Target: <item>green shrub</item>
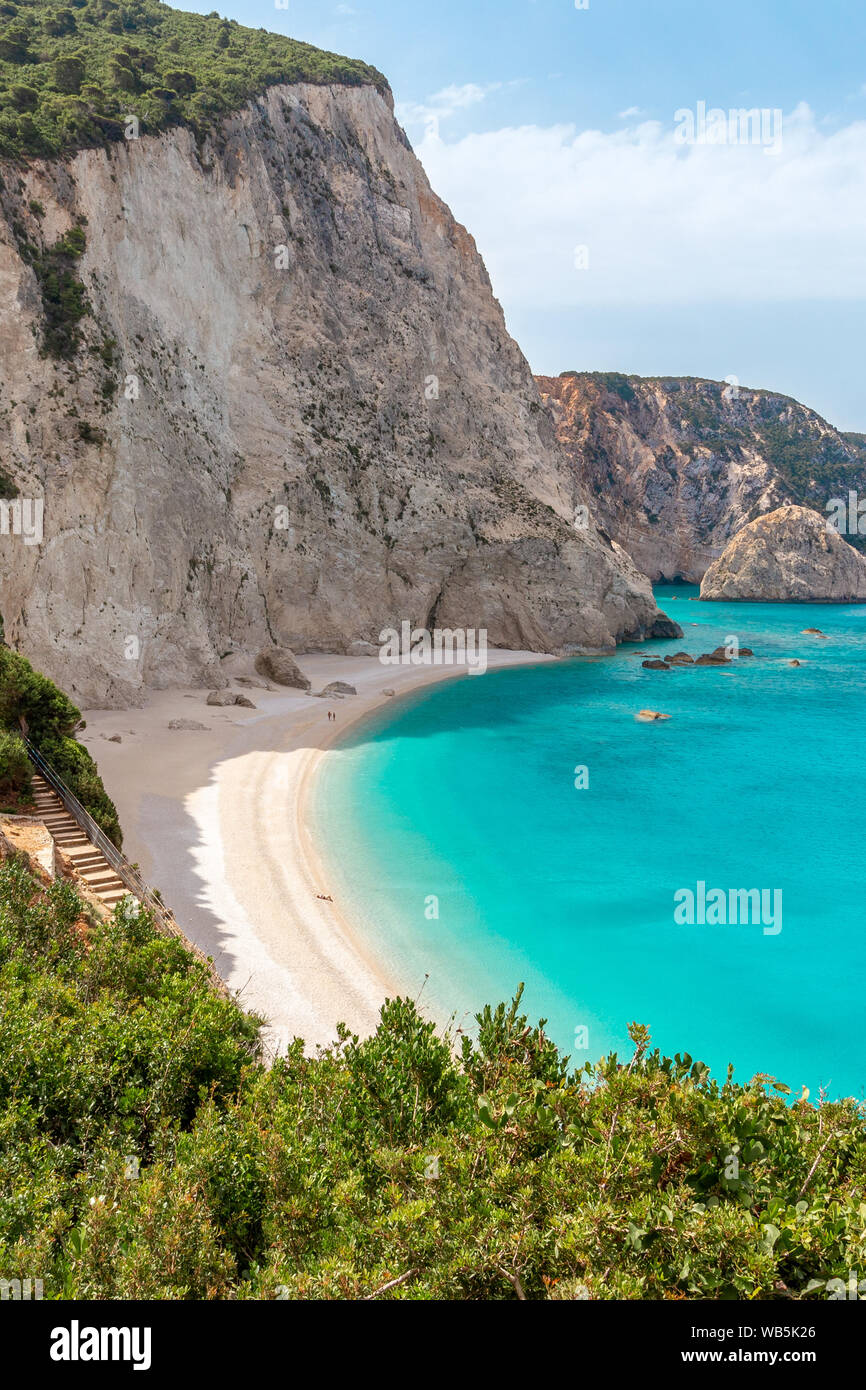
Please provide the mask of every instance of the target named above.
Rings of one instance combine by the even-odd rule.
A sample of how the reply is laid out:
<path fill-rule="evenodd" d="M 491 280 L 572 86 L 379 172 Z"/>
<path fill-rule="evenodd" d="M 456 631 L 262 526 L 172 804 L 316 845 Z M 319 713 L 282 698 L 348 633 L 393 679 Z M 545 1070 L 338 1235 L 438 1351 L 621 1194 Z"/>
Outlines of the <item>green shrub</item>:
<path fill-rule="evenodd" d="M 122 833 L 116 808 L 105 790 L 96 765 L 87 749 L 73 738 L 69 737 L 44 738 L 39 746 L 42 754 L 94 819 L 99 827 L 119 849 L 122 844 Z"/>
<path fill-rule="evenodd" d="M 31 56 L 28 47 L 29 35 L 26 29 L 19 25 L 10 27 L 0 34 L 0 62 L 11 65 L 18 65 L 30 62 Z"/>
<path fill-rule="evenodd" d="M 58 91 L 67 94 L 78 94 L 85 76 L 85 64 L 82 58 L 76 54 L 55 59 L 53 66 L 53 77 L 54 85 Z"/>
<path fill-rule="evenodd" d="M 10 90 L 9 94 L 12 106 L 17 110 L 31 112 L 37 109 L 39 104 L 39 93 L 35 88 L 23 85 L 14 85 Z"/>
<path fill-rule="evenodd" d="M 858 1267 L 862 1239 L 866 1146 L 862 1103 L 795 1100 L 771 1077 L 719 1084 L 688 1054 L 667 1058 L 651 1049 L 647 1029 L 631 1026 L 634 1055 L 573 1069 L 515 1001 L 479 1014 L 476 1039 L 441 1037 L 407 999 L 386 1003 L 377 1032 L 362 1042 L 342 1030 L 338 1043 L 310 1057 L 299 1040 L 268 1071 L 256 1057 L 257 1022 L 214 992 L 206 971 L 177 940 L 159 936 L 148 916 L 122 909 L 81 936 L 81 905 L 67 884 L 39 889 L 21 860 L 0 866 L 0 1264 L 9 1278 L 40 1269 L 47 1297 L 100 1299 L 353 1298 L 472 1299 L 826 1299 L 828 1281 Z"/>
<path fill-rule="evenodd" d="M 13 733 L 0 730 L 0 802 L 4 805 L 14 805 L 23 800 L 29 800 L 31 791 L 31 766 L 26 748 L 21 738 Z"/>
<path fill-rule="evenodd" d="M 0 727 L 18 732 L 23 718 L 30 738 L 38 745 L 47 739 L 70 736 L 80 721 L 80 712 L 63 692 L 44 676 L 34 670 L 27 659 L 3 645 L 0 649 Z"/>
<path fill-rule="evenodd" d="M 112 842 L 120 847 L 122 839 L 116 808 L 106 792 L 90 753 L 72 737 L 81 720 L 80 712 L 66 695 L 44 676 L 36 672 L 25 657 L 0 644 L 0 729 L 17 736 L 23 724 L 30 739 L 82 803 Z"/>
<path fill-rule="evenodd" d="M 40 290 L 43 309 L 43 348 L 49 355 L 62 359 L 74 357 L 80 343 L 79 323 L 90 311 L 86 290 L 77 273 L 76 263 L 85 250 L 86 238 L 83 229 L 75 225 L 51 247 L 39 249 L 19 234 L 18 245 L 22 259 L 33 268 Z"/>

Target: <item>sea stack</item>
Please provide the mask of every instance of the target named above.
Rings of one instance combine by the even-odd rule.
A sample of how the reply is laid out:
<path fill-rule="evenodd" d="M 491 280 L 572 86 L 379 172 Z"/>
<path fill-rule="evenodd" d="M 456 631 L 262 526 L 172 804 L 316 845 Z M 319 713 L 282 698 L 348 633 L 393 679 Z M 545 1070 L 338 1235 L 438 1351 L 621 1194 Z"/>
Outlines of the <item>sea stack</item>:
<path fill-rule="evenodd" d="M 740 530 L 716 561 L 708 569 L 702 581 L 700 595 L 702 600 L 785 602 L 823 602 L 848 603 L 866 600 L 866 559 L 840 536 L 820 514 L 806 507 L 787 505 L 760 517 Z"/>

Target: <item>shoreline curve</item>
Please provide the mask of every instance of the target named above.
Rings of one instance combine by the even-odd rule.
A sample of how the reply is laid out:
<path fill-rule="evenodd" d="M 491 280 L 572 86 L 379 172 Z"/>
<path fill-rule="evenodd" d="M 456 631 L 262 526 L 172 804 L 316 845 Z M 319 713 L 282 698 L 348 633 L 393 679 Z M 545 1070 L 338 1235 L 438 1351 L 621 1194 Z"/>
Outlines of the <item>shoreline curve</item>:
<path fill-rule="evenodd" d="M 244 1008 L 264 1018 L 263 1039 L 267 1054 L 278 1056 L 295 1037 L 303 1038 L 308 1052 L 335 1041 L 338 1021 L 363 1037 L 375 1029 L 383 1001 L 401 991 L 370 950 L 344 902 L 329 900 L 327 849 L 318 843 L 311 824 L 310 799 L 322 762 L 363 718 L 423 687 L 466 676 L 465 667 L 384 667 L 377 658 L 314 654 L 298 658 L 315 689 L 339 679 L 356 686 L 358 695 L 328 702 L 297 690 L 246 690 L 258 708 L 206 706 L 207 690 L 153 691 L 142 709 L 87 712 L 87 728 L 80 738 L 98 762 L 105 786 L 117 805 L 129 857 L 140 863 L 146 881 L 160 890 L 189 939 L 214 958 L 216 968 Z M 538 653 L 490 650 L 489 671 L 539 664 L 555 659 Z M 170 730 L 169 722 L 185 718 L 206 726 L 201 730 Z M 337 723 L 326 720 L 329 707 L 337 713 Z"/>

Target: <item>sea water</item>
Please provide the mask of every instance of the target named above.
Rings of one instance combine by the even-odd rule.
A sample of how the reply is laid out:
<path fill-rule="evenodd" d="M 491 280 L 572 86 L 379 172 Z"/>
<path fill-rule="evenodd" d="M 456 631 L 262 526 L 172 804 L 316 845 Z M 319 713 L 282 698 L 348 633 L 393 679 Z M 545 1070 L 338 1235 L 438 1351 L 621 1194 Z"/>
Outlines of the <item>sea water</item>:
<path fill-rule="evenodd" d="M 525 981 L 524 1007 L 579 1064 L 613 1050 L 629 1055 L 628 1022 L 644 1023 L 664 1053 L 690 1052 L 722 1079 L 730 1062 L 740 1082 L 766 1072 L 798 1090 L 862 1097 L 866 1089 L 863 995 L 866 976 L 864 817 L 866 607 L 701 603 L 690 586 L 659 587 L 657 601 L 684 627 L 683 639 L 621 646 L 613 656 L 541 664 L 448 681 L 400 699 L 362 722 L 325 761 L 314 793 L 314 815 L 333 888 L 400 989 L 470 1032 L 479 1006 L 508 998 Z M 699 891 L 759 889 L 780 905 L 779 922 L 676 919 L 677 894 Z M 645 671 L 642 658 L 682 650 L 697 656 L 733 639 L 757 653 L 723 666 Z M 666 722 L 638 722 L 637 711 L 649 707 L 671 716 Z M 827 639 L 803 634 L 820 627 Z"/>

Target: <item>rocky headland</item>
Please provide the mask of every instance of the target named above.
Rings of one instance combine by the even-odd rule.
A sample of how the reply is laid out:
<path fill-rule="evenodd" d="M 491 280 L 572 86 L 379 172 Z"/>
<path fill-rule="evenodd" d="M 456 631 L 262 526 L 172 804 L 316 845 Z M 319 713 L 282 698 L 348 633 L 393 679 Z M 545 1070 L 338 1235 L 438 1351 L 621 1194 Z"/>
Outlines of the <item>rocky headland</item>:
<path fill-rule="evenodd" d="M 785 506 L 753 521 L 737 534 L 718 560 L 707 570 L 701 585 L 701 598 L 707 600 L 747 600 L 769 602 L 821 602 L 848 603 L 866 600 L 866 559 L 816 513 L 801 506 Z"/>

